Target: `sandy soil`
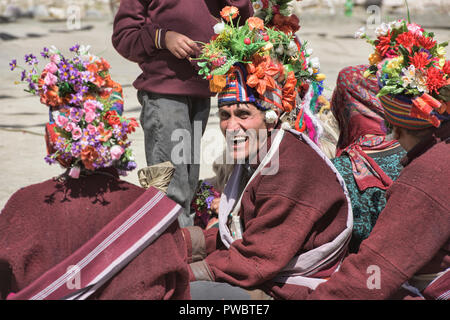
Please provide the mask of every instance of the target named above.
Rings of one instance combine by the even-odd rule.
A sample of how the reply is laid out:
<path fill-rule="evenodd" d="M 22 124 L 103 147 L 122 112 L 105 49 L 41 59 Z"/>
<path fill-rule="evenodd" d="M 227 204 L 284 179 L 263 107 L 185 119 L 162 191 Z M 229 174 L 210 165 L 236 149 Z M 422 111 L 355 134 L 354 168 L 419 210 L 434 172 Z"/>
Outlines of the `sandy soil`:
<path fill-rule="evenodd" d="M 99 54 L 110 62 L 112 78 L 123 85 L 125 98 L 125 115 L 139 118 L 140 108 L 132 83 L 140 72 L 138 66 L 120 56 L 111 45 L 112 24 L 110 18 L 83 20 L 81 26 L 89 30 L 68 31 L 65 21 L 55 22 L 42 22 L 32 19 L 21 18 L 17 22 L 0 24 L 0 34 L 6 34 L 18 38 L 11 40 L 0 40 L 0 161 L 0 208 L 2 208 L 10 196 L 19 188 L 39 182 L 61 173 L 62 169 L 56 165 L 50 166 L 43 161 L 46 151 L 43 137 L 44 125 L 48 120 L 47 108 L 39 103 L 38 98 L 30 95 L 23 91 L 23 86 L 13 84 L 19 77 L 19 72 L 9 72 L 8 63 L 15 58 L 19 61 L 27 53 L 38 54 L 44 46 L 55 45 L 67 54 L 69 48 L 76 43 L 92 45 L 92 53 Z M 297 33 L 303 41 L 307 41 L 321 61 L 321 71 L 327 75 L 325 96 L 330 97 L 335 84 L 337 74 L 344 66 L 367 63 L 367 57 L 371 50 L 370 46 L 361 40 L 353 39 L 354 32 L 368 21 L 370 15 L 361 8 L 356 8 L 353 17 L 343 16 L 343 8 L 336 8 L 336 15 L 330 15 L 329 11 L 322 8 L 301 11 L 301 30 Z M 223 143 L 218 127 L 216 99 L 213 99 L 213 105 L 207 129 L 202 141 L 201 178 L 212 176 L 211 163 L 220 154 Z M 431 10 L 414 16 L 414 20 L 435 32 L 440 42 L 448 40 L 450 36 L 449 13 Z M 133 141 L 134 150 L 139 168 L 146 167 L 142 131 L 138 131 L 130 137 Z M 404 11 L 383 12 L 383 20 L 392 20 Z M 138 185 L 137 170 L 124 179 Z"/>

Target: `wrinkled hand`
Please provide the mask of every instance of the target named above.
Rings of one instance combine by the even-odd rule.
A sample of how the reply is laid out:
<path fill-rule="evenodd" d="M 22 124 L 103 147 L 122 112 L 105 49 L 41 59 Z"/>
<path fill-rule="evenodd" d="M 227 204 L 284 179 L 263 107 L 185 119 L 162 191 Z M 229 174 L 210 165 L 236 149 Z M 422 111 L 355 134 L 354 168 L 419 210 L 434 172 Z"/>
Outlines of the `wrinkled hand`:
<path fill-rule="evenodd" d="M 219 208 L 220 198 L 214 198 L 211 203 L 210 207 L 211 211 L 217 214 L 218 214 L 219 210 Z"/>
<path fill-rule="evenodd" d="M 192 40 L 186 36 L 181 34 L 174 31 L 167 31 L 165 37 L 165 41 L 167 49 L 176 57 L 179 59 L 183 59 L 192 56 L 194 56 L 200 53 L 200 49 L 196 43 Z"/>

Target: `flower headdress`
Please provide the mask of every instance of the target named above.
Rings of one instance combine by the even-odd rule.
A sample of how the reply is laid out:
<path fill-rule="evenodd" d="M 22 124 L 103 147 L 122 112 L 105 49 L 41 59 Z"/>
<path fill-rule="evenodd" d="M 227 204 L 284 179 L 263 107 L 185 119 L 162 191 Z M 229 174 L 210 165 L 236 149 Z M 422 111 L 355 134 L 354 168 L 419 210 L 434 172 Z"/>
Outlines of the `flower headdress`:
<path fill-rule="evenodd" d="M 91 171 L 102 168 L 113 167 L 117 168 L 120 174 L 126 175 L 126 171 L 133 170 L 136 166 L 128 138 L 128 134 L 134 132 L 138 124 L 134 118 L 128 119 L 122 116 L 123 108 L 123 98 L 121 85 L 112 80 L 109 73 L 110 66 L 106 60 L 89 53 L 89 47 L 76 45 L 69 49 L 74 53 L 74 58 L 68 59 L 55 47 L 42 49 L 41 56 L 50 60 L 41 72 L 38 68 L 39 61 L 33 54 L 25 55 L 25 63 L 32 67 L 29 71 L 23 68 L 21 80 L 27 84 L 27 92 L 39 96 L 41 102 L 49 107 L 49 121 L 46 125 L 46 137 L 48 154 L 44 159 L 50 164 L 57 162 L 66 168 L 70 168 L 70 176 L 77 178 L 81 169 L 86 169 Z M 13 60 L 10 65 L 13 71 L 17 66 L 17 61 Z"/>
<path fill-rule="evenodd" d="M 402 20 L 387 23 L 383 23 L 375 30 L 377 38 L 372 41 L 361 28 L 355 35 L 361 38 L 365 38 L 376 49 L 369 57 L 370 67 L 366 76 L 377 75 L 380 88 L 378 95 L 385 110 L 387 120 L 395 125 L 411 129 L 420 129 L 432 126 L 439 127 L 441 122 L 449 119 L 450 107 L 450 61 L 445 59 L 447 42 L 438 44 L 432 32 L 427 32 L 419 25 Z"/>
<path fill-rule="evenodd" d="M 308 133 L 313 140 L 317 142 L 320 129 L 313 116 L 319 103 L 318 99 L 323 89 L 322 82 L 326 76 L 318 73 L 320 65 L 317 58 L 311 58 L 312 50 L 307 48 L 306 43 L 301 43 L 294 33 L 298 28 L 298 19 L 293 15 L 289 15 L 289 5 L 291 1 L 252 1 L 254 6 L 260 2 L 261 8 L 256 11 L 256 15 L 247 19 L 243 25 L 239 27 L 238 9 L 230 6 L 224 8 L 221 12 L 222 20 L 214 26 L 215 34 L 209 43 L 204 45 L 198 64 L 200 68 L 199 73 L 210 81 L 210 91 L 219 93 L 219 105 L 241 102 L 250 102 L 260 109 L 266 111 L 266 120 L 275 121 L 277 117 L 273 109 L 278 108 L 283 115 L 284 120 L 288 122 L 299 131 Z M 289 27 L 289 23 L 282 23 L 283 19 L 291 21 L 296 20 L 295 27 Z"/>

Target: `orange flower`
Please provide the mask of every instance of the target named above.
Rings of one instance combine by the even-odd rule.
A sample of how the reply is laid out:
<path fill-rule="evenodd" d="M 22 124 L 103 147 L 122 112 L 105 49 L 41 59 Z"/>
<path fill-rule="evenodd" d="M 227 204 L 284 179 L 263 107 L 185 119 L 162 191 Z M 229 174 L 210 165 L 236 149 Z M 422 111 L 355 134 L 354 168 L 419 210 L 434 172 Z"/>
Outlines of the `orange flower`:
<path fill-rule="evenodd" d="M 89 170 L 95 170 L 95 168 L 93 166 L 94 161 L 98 158 L 99 155 L 98 154 L 94 147 L 89 145 L 90 146 L 85 147 L 81 152 L 81 157 L 83 165 Z"/>
<path fill-rule="evenodd" d="M 297 80 L 293 71 L 290 71 L 287 76 L 287 78 L 284 86 L 282 90 L 282 102 L 283 108 L 285 112 L 290 112 L 295 106 L 295 100 L 297 92 L 296 89 Z"/>
<path fill-rule="evenodd" d="M 250 73 L 247 79 L 247 83 L 250 87 L 255 88 L 258 93 L 262 96 L 265 92 L 267 88 L 273 89 L 276 88 L 276 83 L 273 77 L 280 71 L 275 64 L 273 64 L 269 56 L 262 57 L 256 56 L 253 61 L 253 62 L 247 65 L 247 71 Z"/>
<path fill-rule="evenodd" d="M 62 105 L 64 101 L 60 98 L 58 93 L 59 91 L 58 87 L 54 85 L 55 86 L 52 86 L 48 87 L 46 93 L 41 92 L 40 102 L 48 106 L 53 107 L 58 107 Z"/>
<path fill-rule="evenodd" d="M 257 17 L 251 17 L 246 21 L 248 21 L 248 25 L 250 29 L 251 30 L 255 29 L 260 30 L 264 30 L 264 21 L 261 19 Z"/>
<path fill-rule="evenodd" d="M 98 65 L 92 63 L 88 65 L 87 65 L 86 69 L 91 72 L 95 74 L 97 74 L 99 70 Z"/>
<path fill-rule="evenodd" d="M 300 29 L 298 16 L 294 15 L 289 16 L 284 16 L 278 13 L 275 13 L 269 25 L 269 27 L 273 27 L 277 30 L 284 32 L 286 34 L 292 33 L 293 34 L 299 30 Z"/>
<path fill-rule="evenodd" d="M 110 130 L 105 130 L 104 127 L 100 126 L 98 128 L 100 135 L 99 141 L 104 142 L 108 141 L 112 136 L 112 131 Z"/>
<path fill-rule="evenodd" d="M 220 13 L 221 17 L 227 21 L 228 22 L 230 22 L 230 16 L 232 20 L 233 19 L 237 17 L 239 13 L 239 11 L 237 7 L 231 6 L 227 6 L 223 8 Z"/>
<path fill-rule="evenodd" d="M 221 92 L 226 85 L 226 76 L 224 75 L 213 75 L 209 82 L 210 91 L 213 92 Z"/>

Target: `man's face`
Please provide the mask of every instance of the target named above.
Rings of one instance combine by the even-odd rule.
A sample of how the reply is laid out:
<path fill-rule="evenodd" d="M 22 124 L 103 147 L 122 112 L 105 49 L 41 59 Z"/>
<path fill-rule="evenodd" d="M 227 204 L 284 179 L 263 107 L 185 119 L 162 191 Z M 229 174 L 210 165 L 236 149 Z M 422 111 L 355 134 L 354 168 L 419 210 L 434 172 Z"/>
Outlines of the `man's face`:
<path fill-rule="evenodd" d="M 265 122 L 265 113 L 257 108 L 252 104 L 232 104 L 234 105 L 223 106 L 219 108 L 220 128 L 226 139 L 228 156 L 231 156 L 235 160 L 242 160 L 254 157 L 262 144 L 266 142 L 268 128 Z"/>

